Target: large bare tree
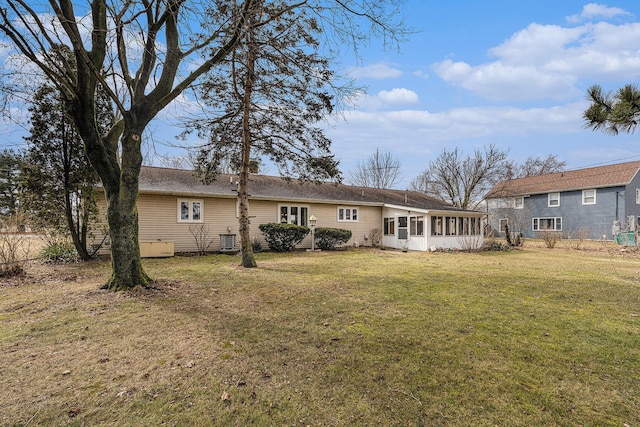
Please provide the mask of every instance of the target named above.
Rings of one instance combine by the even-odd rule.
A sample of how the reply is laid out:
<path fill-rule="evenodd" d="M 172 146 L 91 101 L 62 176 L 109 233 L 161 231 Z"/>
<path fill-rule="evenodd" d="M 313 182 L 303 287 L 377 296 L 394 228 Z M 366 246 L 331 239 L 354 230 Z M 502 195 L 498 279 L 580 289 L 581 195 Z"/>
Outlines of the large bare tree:
<path fill-rule="evenodd" d="M 87 155 L 101 180 L 107 202 L 107 219 L 112 246 L 112 275 L 104 288 L 116 290 L 149 285 L 152 281 L 143 269 L 139 252 L 137 200 L 139 175 L 142 162 L 141 146 L 144 129 L 161 110 L 195 84 L 205 73 L 225 59 L 251 27 L 244 18 L 255 0 L 92 0 L 88 1 L 52 0 L 35 6 L 29 0 L 0 0 L 0 30 L 18 51 L 66 96 L 73 119 L 84 142 Z M 287 2 L 287 11 L 313 14 L 332 23 L 327 28 L 326 39 L 350 40 L 354 50 L 373 35 L 380 35 L 385 42 L 397 42 L 399 35 L 406 34 L 401 23 L 389 24 L 396 11 L 395 0 L 293 0 Z M 106 134 L 100 133 L 95 120 L 95 92 L 98 84 L 103 84 L 118 109 L 118 120 Z M 68 62 L 58 65 L 48 53 L 56 45 L 67 45 L 73 54 L 75 65 Z M 260 26 L 276 17 L 265 13 L 252 26 Z M 104 78 L 103 69 L 109 73 Z"/>
<path fill-rule="evenodd" d="M 550 154 L 545 157 L 538 156 L 536 157 L 529 156 L 523 163 L 519 164 L 513 161 L 507 161 L 505 166 L 504 179 L 521 178 L 565 171 L 566 161 L 559 160 L 557 155 Z"/>
<path fill-rule="evenodd" d="M 427 169 L 412 182 L 412 188 L 449 203 L 463 209 L 476 209 L 481 202 L 485 193 L 495 184 L 503 178 L 506 164 L 507 152 L 499 149 L 494 144 L 483 150 L 476 150 L 473 156 L 469 155 L 465 156 L 456 148 L 450 151 L 445 148 L 437 159 L 429 163 Z"/>
<path fill-rule="evenodd" d="M 400 170 L 400 163 L 397 157 L 391 153 L 385 151 L 381 152 L 377 147 L 376 151 L 366 159 L 358 162 L 347 178 L 348 183 L 352 185 L 374 188 L 385 189 L 393 188 L 394 185 L 397 184 L 401 177 Z"/>
<path fill-rule="evenodd" d="M 244 30 L 244 12 L 253 1 L 224 2 L 229 6 L 215 31 L 197 33 L 209 15 L 206 8 L 217 8 L 220 2 L 198 3 L 179 0 L 156 1 L 152 0 L 130 1 L 93 0 L 88 3 L 68 0 L 50 0 L 47 7 L 43 4 L 34 7 L 32 2 L 24 0 L 1 0 L 0 5 L 0 29 L 17 50 L 66 96 L 70 111 L 93 167 L 100 177 L 107 201 L 107 219 L 112 246 L 112 275 L 104 288 L 117 290 L 149 285 L 151 280 L 142 267 L 138 241 L 138 216 L 137 207 L 138 181 L 142 160 L 141 143 L 145 127 L 157 114 L 230 52 Z M 96 87 L 103 84 L 118 110 L 118 119 L 107 133 L 101 133 L 96 120 Z M 61 62 L 51 57 L 52 47 L 67 45 L 72 53 L 72 60 Z M 111 72 L 111 81 L 104 77 L 103 69 Z"/>

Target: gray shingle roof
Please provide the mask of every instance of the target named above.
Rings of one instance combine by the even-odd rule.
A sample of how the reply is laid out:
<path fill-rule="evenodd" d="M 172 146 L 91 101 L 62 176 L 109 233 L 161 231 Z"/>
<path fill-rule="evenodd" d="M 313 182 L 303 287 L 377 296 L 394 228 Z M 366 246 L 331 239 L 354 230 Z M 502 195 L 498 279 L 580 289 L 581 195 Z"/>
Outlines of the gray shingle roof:
<path fill-rule="evenodd" d="M 640 161 L 630 162 L 582 169 L 502 181 L 495 186 L 486 194 L 485 198 L 495 198 L 575 190 L 620 186 L 628 184 L 640 169 Z"/>
<path fill-rule="evenodd" d="M 419 209 L 458 211 L 455 207 L 419 192 L 398 190 L 385 190 L 325 182 L 320 183 L 289 180 L 279 177 L 260 175 L 250 175 L 249 191 L 251 198 L 270 200 L 363 204 L 380 205 L 387 204 Z M 176 169 L 142 166 L 139 183 L 139 193 L 145 193 L 166 194 L 199 197 L 237 197 L 237 175 L 220 174 L 211 184 L 203 184 L 193 171 Z"/>

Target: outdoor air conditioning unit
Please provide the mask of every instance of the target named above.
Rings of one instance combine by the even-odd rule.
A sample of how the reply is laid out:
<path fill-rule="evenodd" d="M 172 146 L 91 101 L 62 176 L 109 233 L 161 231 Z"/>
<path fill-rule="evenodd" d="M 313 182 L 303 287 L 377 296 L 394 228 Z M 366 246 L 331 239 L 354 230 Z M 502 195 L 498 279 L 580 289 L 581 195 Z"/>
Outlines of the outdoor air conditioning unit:
<path fill-rule="evenodd" d="M 220 234 L 220 251 L 223 252 L 229 252 L 236 251 L 236 235 L 234 234 Z"/>

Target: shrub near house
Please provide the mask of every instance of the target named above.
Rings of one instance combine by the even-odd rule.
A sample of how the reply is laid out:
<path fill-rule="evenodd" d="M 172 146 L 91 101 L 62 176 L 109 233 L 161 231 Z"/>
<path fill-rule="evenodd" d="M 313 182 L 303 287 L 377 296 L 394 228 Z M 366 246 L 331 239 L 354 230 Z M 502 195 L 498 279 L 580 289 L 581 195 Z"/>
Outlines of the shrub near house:
<path fill-rule="evenodd" d="M 352 233 L 350 230 L 333 228 L 317 228 L 314 233 L 315 237 L 315 244 L 319 249 L 328 250 L 336 249 L 336 246 L 345 244 L 352 237 Z"/>
<path fill-rule="evenodd" d="M 296 246 L 305 238 L 310 231 L 308 227 L 291 224 L 268 223 L 266 224 L 260 224 L 259 227 L 260 231 L 264 234 L 265 240 L 272 251 L 281 252 L 288 252 L 294 250 Z"/>

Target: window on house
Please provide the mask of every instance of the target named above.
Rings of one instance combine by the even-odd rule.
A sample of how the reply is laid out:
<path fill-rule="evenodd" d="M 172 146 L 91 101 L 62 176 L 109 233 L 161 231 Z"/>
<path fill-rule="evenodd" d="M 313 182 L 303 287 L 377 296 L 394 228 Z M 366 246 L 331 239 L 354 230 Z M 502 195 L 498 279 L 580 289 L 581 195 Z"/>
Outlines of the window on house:
<path fill-rule="evenodd" d="M 479 218 L 461 217 L 455 217 L 431 216 L 431 235 L 436 236 L 451 236 L 480 235 L 480 230 L 481 221 Z"/>
<path fill-rule="evenodd" d="M 305 206 L 301 206 L 281 205 L 279 208 L 279 222 L 285 224 L 293 224 L 303 226 L 308 226 L 309 208 Z"/>
<path fill-rule="evenodd" d="M 480 235 L 481 220 L 478 218 L 472 217 L 474 218 L 470 218 L 471 226 L 471 230 L 470 234 L 473 235 Z"/>
<path fill-rule="evenodd" d="M 470 233 L 470 218 L 464 217 L 460 218 L 460 219 L 463 223 L 463 235 L 469 235 Z"/>
<path fill-rule="evenodd" d="M 582 193 L 582 204 L 585 205 L 592 205 L 596 204 L 596 190 L 594 189 L 590 189 L 588 190 L 583 190 Z"/>
<path fill-rule="evenodd" d="M 524 207 L 524 197 L 520 196 L 522 197 L 515 197 L 514 200 L 514 208 L 517 209 L 523 209 Z"/>
<path fill-rule="evenodd" d="M 408 237 L 408 218 L 405 216 L 401 216 L 399 217 L 398 218 L 398 239 L 406 240 Z"/>
<path fill-rule="evenodd" d="M 431 219 L 431 235 L 438 236 L 444 235 L 443 234 L 443 226 L 444 218 L 441 216 L 432 216 Z"/>
<path fill-rule="evenodd" d="M 560 193 L 556 192 L 557 193 L 549 193 L 548 196 L 548 207 L 556 207 L 560 206 Z"/>
<path fill-rule="evenodd" d="M 503 233 L 507 232 L 506 231 L 506 228 L 508 224 L 508 219 L 499 219 L 499 231 Z"/>
<path fill-rule="evenodd" d="M 640 189 L 636 189 L 636 204 L 640 204 Z"/>
<path fill-rule="evenodd" d="M 178 222 L 203 222 L 203 214 L 204 216 L 203 207 L 204 205 L 202 200 L 178 199 L 178 207 L 177 218 Z"/>
<path fill-rule="evenodd" d="M 532 218 L 532 231 L 562 231 L 562 217 L 554 217 L 550 218 Z"/>
<path fill-rule="evenodd" d="M 384 235 L 395 235 L 395 219 L 393 218 L 384 218 Z"/>
<path fill-rule="evenodd" d="M 410 235 L 413 236 L 423 236 L 424 234 L 424 217 L 422 216 L 414 216 L 410 217 Z"/>
<path fill-rule="evenodd" d="M 454 235 L 458 234 L 457 226 L 458 218 L 456 217 L 445 217 L 445 235 Z"/>
<path fill-rule="evenodd" d="M 341 222 L 357 222 L 358 220 L 358 208 L 338 207 L 338 221 Z"/>

